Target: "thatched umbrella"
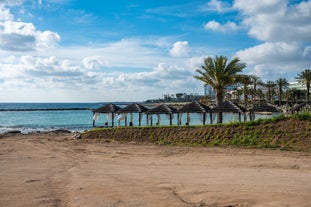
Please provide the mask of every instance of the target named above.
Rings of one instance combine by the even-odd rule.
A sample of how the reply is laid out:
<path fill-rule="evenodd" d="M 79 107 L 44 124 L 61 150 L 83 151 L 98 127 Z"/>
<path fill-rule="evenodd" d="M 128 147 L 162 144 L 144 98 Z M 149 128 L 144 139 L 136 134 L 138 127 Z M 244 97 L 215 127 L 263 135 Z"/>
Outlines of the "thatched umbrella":
<path fill-rule="evenodd" d="M 112 128 L 114 125 L 114 119 L 115 113 L 117 113 L 121 108 L 114 104 L 109 103 L 111 104 L 107 104 L 101 107 L 94 110 L 93 111 L 94 116 L 93 117 L 93 127 L 95 127 L 95 123 L 97 119 L 99 114 L 102 113 L 111 114 L 112 124 Z M 108 127 L 108 122 L 106 124 Z"/>
<path fill-rule="evenodd" d="M 203 125 L 205 125 L 206 119 L 206 113 L 211 111 L 211 108 L 208 106 L 204 104 L 197 102 L 199 101 L 195 101 L 188 104 L 183 105 L 182 107 L 178 109 L 178 120 L 179 120 L 180 114 L 185 113 L 198 113 L 203 114 Z M 211 113 L 210 114 L 210 122 L 212 122 L 212 120 Z M 178 121 L 178 125 L 182 124 L 180 122 L 180 121 Z M 188 122 L 187 124 L 189 124 Z"/>
<path fill-rule="evenodd" d="M 227 100 L 225 101 L 219 106 L 213 107 L 211 111 L 213 112 L 211 113 L 217 113 L 221 112 L 226 113 L 237 113 L 239 116 L 239 121 L 241 121 L 241 114 L 244 113 L 245 115 L 246 110 L 237 105 L 230 101 Z"/>
<path fill-rule="evenodd" d="M 177 112 L 177 109 L 173 107 L 166 104 L 162 104 L 162 105 L 157 106 L 154 108 L 150 109 L 146 112 L 147 116 L 147 125 L 149 124 L 148 121 L 148 116 L 154 114 L 158 115 L 158 123 L 156 124 L 159 124 L 160 114 L 165 114 L 169 115 L 170 125 L 172 125 L 173 114 Z M 151 117 L 151 127 L 152 125 L 152 115 Z"/>
<path fill-rule="evenodd" d="M 249 108 L 250 114 L 250 120 L 254 120 L 255 118 L 255 113 L 274 113 L 281 112 L 281 109 L 278 107 L 268 103 L 261 103 L 257 105 L 254 105 L 250 110 Z"/>
<path fill-rule="evenodd" d="M 141 126 L 142 113 L 146 112 L 147 110 L 148 112 L 148 108 L 145 107 L 137 103 L 133 103 L 129 105 L 127 105 L 127 106 L 123 108 L 118 111 L 119 114 L 124 113 L 130 113 L 131 117 L 130 126 L 133 126 L 133 120 L 132 120 L 133 118 L 132 113 L 139 113 L 139 126 Z M 127 126 L 127 116 L 125 116 L 125 122 Z"/>

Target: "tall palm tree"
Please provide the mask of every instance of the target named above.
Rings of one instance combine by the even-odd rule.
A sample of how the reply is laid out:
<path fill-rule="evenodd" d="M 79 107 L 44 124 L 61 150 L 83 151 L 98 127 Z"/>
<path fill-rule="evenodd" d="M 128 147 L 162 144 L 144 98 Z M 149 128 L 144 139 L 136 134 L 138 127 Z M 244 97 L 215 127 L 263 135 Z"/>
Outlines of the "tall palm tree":
<path fill-rule="evenodd" d="M 295 88 L 291 88 L 286 91 L 286 96 L 285 94 L 288 103 L 291 103 L 291 105 L 298 103 L 305 95 L 305 91 L 303 90 L 302 90 Z"/>
<path fill-rule="evenodd" d="M 243 88 L 242 89 L 244 96 L 244 108 L 247 109 L 248 107 L 248 96 L 250 92 L 250 90 L 248 86 L 252 84 L 251 76 L 247 75 L 240 75 L 237 77 L 237 81 L 242 84 Z"/>
<path fill-rule="evenodd" d="M 307 103 L 309 101 L 311 80 L 311 71 L 310 69 L 306 69 L 297 75 L 299 76 L 295 78 L 299 81 L 297 82 L 299 82 L 306 85 L 307 91 L 306 95 L 306 99 Z"/>
<path fill-rule="evenodd" d="M 281 106 L 282 97 L 283 93 L 283 90 L 288 88 L 289 84 L 287 80 L 284 78 L 280 78 L 276 80 L 277 88 L 278 88 L 278 92 L 279 106 Z"/>
<path fill-rule="evenodd" d="M 238 103 L 240 103 L 240 98 L 243 94 L 243 90 L 242 89 L 238 89 L 238 88 L 234 90 L 233 91 L 232 95 L 234 96 L 234 101 Z"/>
<path fill-rule="evenodd" d="M 199 69 L 195 70 L 200 74 L 193 77 L 203 82 L 204 82 L 205 86 L 210 85 L 215 90 L 216 94 L 216 105 L 218 106 L 222 105 L 224 98 L 226 87 L 231 85 L 235 83 L 237 74 L 243 70 L 246 66 L 246 63 L 241 63 L 239 58 L 234 58 L 228 63 L 227 57 L 223 56 L 217 56 L 214 58 L 208 57 L 204 60 L 204 64 L 201 70 Z M 218 118 L 218 123 L 222 123 L 222 113 L 219 113 Z"/>
<path fill-rule="evenodd" d="M 267 95 L 268 102 L 272 104 L 273 100 L 272 100 L 275 93 L 275 91 L 274 91 L 276 86 L 275 82 L 271 81 L 267 81 L 265 85 L 265 86 L 267 89 L 268 90 Z"/>
<path fill-rule="evenodd" d="M 259 77 L 254 75 L 250 75 L 250 78 L 253 85 L 252 96 L 252 101 L 253 105 L 255 102 L 255 98 L 258 94 L 257 93 L 258 91 L 257 90 L 258 88 L 256 87 L 261 86 L 263 86 L 264 83 L 261 81 Z"/>

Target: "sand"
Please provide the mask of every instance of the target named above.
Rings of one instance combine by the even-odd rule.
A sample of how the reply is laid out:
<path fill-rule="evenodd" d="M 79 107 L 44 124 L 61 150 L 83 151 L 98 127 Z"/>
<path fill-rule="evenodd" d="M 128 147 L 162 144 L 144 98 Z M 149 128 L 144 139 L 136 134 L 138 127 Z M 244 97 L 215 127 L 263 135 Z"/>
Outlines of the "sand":
<path fill-rule="evenodd" d="M 42 206 L 54 207 L 61 206 L 84 207 L 153 206 L 185 207 L 190 206 L 219 206 L 223 207 L 250 206 L 292 206 L 307 207 L 311 206 L 311 154 L 298 152 L 283 152 L 276 150 L 239 149 L 235 148 L 211 148 L 164 146 L 150 144 L 128 143 L 130 144 L 85 142 L 73 139 L 71 134 L 33 134 L 31 135 L 9 135 L 0 137 L 0 206 L 21 206 L 25 207 Z"/>

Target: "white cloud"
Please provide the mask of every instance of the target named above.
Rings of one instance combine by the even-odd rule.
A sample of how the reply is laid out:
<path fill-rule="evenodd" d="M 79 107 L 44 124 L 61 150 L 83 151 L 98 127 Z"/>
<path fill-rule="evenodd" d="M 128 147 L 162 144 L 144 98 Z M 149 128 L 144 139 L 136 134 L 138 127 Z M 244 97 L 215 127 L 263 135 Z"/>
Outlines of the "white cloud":
<path fill-rule="evenodd" d="M 240 10 L 245 13 L 251 14 L 258 13 L 270 13 L 274 14 L 274 12 L 278 12 L 279 10 L 283 10 L 287 3 L 287 1 L 281 0 L 263 0 L 259 1 L 255 0 L 248 0 L 247 3 L 243 0 L 235 0 L 234 3 L 233 7 Z"/>
<path fill-rule="evenodd" d="M 250 36 L 262 41 L 262 43 L 236 52 L 237 56 L 247 63 L 249 72 L 257 75 L 266 80 L 274 80 L 280 77 L 284 77 L 293 80 L 297 73 L 301 72 L 305 68 L 309 67 L 311 56 L 310 44 L 311 38 L 311 1 L 302 1 L 295 4 L 282 0 L 265 0 L 261 1 L 251 0 L 247 4 L 242 0 L 235 0 L 233 7 L 241 12 L 242 23 L 248 31 Z"/>
<path fill-rule="evenodd" d="M 12 51 L 27 51 L 44 49 L 51 48 L 55 47 L 60 40 L 60 36 L 56 33 L 50 31 L 46 31 L 42 32 L 37 30 L 32 23 L 28 23 L 11 21 L 0 22 L 0 36 L 1 40 L 0 45 L 0 49 Z"/>
<path fill-rule="evenodd" d="M 310 46 L 305 46 L 297 43 L 293 43 L 277 42 L 273 43 L 265 43 L 249 48 L 239 51 L 235 54 L 248 64 L 249 66 L 254 68 L 254 73 L 259 76 L 270 80 L 278 76 L 281 77 L 286 75 L 290 78 L 293 78 L 293 74 L 296 74 L 308 66 L 311 55 Z"/>
<path fill-rule="evenodd" d="M 237 56 L 238 56 L 249 63 L 250 64 L 262 63 L 281 62 L 285 62 L 302 59 L 301 58 L 303 51 L 299 44 L 292 44 L 281 42 L 277 42 L 275 43 L 265 43 L 240 51 L 237 52 Z"/>
<path fill-rule="evenodd" d="M 4 92 L 0 92 L 0 100 L 4 101 L 4 97 L 9 98 L 5 101 L 16 101 L 16 97 L 9 97 L 3 93 L 14 89 L 19 89 L 25 93 L 33 92 L 43 96 L 31 97 L 33 101 L 73 101 L 77 100 L 82 101 L 114 101 L 118 100 L 131 101 L 145 100 L 149 98 L 161 97 L 162 93 L 175 93 L 180 91 L 189 93 L 196 92 L 195 88 L 201 88 L 202 84 L 193 78 L 196 69 L 201 63 L 202 58 L 181 58 L 176 64 L 176 59 L 168 57 L 162 49 L 160 50 L 149 41 L 145 42 L 137 39 L 138 40 L 125 40 L 96 47 L 75 47 L 57 48 L 45 51 L 43 56 L 39 51 L 33 51 L 31 55 L 22 55 L 17 52 L 2 52 L 8 56 L 0 55 L 0 72 L 1 76 L 0 85 Z M 53 100 L 42 92 L 47 90 L 54 94 L 55 99 Z M 135 72 L 130 68 L 136 68 L 141 68 Z M 88 95 L 81 96 L 82 91 Z M 98 54 L 106 54 L 104 58 Z M 111 94 L 119 94 L 116 96 L 111 96 Z M 51 55 L 56 53 L 58 57 Z M 18 99 L 23 101 L 20 95 Z M 90 55 L 85 58 L 84 54 Z"/>
<path fill-rule="evenodd" d="M 234 8 L 238 9 L 242 13 L 243 17 L 243 24 L 249 28 L 249 34 L 259 40 L 266 41 L 311 41 L 311 34 L 310 36 L 311 28 L 311 1 L 303 1 L 297 4 L 287 5 L 288 2 L 283 0 L 266 0 L 260 1 L 252 0 L 247 3 L 242 0 L 236 0 L 234 3 Z"/>
<path fill-rule="evenodd" d="M 170 51 L 171 56 L 176 57 L 183 57 L 188 55 L 189 49 L 188 45 L 188 41 L 178 41 L 177 43 L 176 41 Z"/>
<path fill-rule="evenodd" d="M 9 9 L 7 7 L 6 9 L 4 5 L 0 3 L 0 21 L 12 20 L 13 19 L 13 15 L 11 14 Z"/>
<path fill-rule="evenodd" d="M 237 27 L 236 23 L 232 22 L 227 22 L 227 23 L 223 25 L 218 22 L 215 21 L 215 20 L 211 20 L 213 21 L 210 21 L 204 25 L 205 30 L 209 30 L 222 32 L 233 31 L 238 30 L 238 25 Z"/>
<path fill-rule="evenodd" d="M 105 60 L 102 57 L 98 56 L 94 56 L 90 57 L 86 57 L 82 60 L 83 64 L 86 69 L 101 69 L 101 67 L 105 66 L 107 64 Z"/>
<path fill-rule="evenodd" d="M 32 23 L 27 23 L 20 21 L 15 21 L 13 16 L 10 12 L 10 10 L 4 5 L 19 5 L 23 3 L 23 1 L 14 1 L 14 4 L 10 1 L 4 1 L 1 3 L 0 1 L 0 38 L 1 40 L 0 45 L 0 49 L 4 50 L 13 51 L 23 51 L 42 50 L 55 47 L 58 43 L 61 37 L 57 33 L 49 31 L 38 31 Z"/>
<path fill-rule="evenodd" d="M 26 0 L 1 0 L 0 3 L 1 4 L 9 6 L 15 6 L 20 5 Z"/>
<path fill-rule="evenodd" d="M 229 3 L 217 0 L 212 0 L 210 1 L 200 9 L 203 11 L 217 11 L 218 13 L 222 13 L 227 12 L 232 10 L 231 5 Z"/>

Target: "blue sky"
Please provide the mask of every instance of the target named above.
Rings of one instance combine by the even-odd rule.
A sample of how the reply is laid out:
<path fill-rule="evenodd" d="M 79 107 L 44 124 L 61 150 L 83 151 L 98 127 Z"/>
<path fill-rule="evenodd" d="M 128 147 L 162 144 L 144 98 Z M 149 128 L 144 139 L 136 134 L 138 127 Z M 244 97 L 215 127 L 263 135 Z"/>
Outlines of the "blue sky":
<path fill-rule="evenodd" d="M 225 55 L 230 59 L 237 56 L 248 65 L 243 73 L 256 75 L 265 81 L 283 77 L 293 82 L 296 74 L 311 66 L 311 1 L 261 0 L 237 0 L 231 1 L 209 0 L 172 0 L 168 1 L 150 0 L 146 1 L 132 0 L 97 1 L 93 0 L 0 0 L 0 102 L 88 102 L 111 101 L 141 101 L 160 97 L 164 94 L 172 94 L 182 92 L 203 94 L 203 84 L 194 78 L 195 70 L 200 67 L 207 56 Z"/>

